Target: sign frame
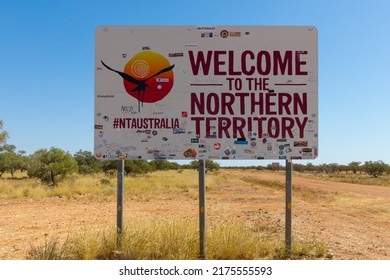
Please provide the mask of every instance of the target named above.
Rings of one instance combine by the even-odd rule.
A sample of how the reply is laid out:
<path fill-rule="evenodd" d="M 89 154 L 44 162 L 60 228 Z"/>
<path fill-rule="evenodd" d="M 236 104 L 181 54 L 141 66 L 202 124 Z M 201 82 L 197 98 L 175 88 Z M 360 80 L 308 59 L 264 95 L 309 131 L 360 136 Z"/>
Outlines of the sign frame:
<path fill-rule="evenodd" d="M 229 160 L 280 159 L 284 160 L 315 159 L 318 155 L 318 39 L 317 28 L 310 26 L 102 26 L 96 28 L 95 57 L 95 79 L 94 154 L 97 159 L 192 160 L 196 159 Z"/>

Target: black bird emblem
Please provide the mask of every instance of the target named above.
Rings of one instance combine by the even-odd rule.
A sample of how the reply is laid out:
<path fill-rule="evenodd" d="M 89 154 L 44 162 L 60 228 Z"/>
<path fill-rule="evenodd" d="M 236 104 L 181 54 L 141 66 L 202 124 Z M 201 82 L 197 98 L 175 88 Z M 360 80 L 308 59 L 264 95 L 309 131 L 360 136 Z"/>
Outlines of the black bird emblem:
<path fill-rule="evenodd" d="M 173 69 L 175 65 L 174 64 L 161 70 L 155 74 L 148 78 L 144 80 L 139 80 L 123 72 L 118 71 L 113 69 L 107 65 L 101 60 L 101 62 L 107 69 L 112 71 L 118 74 L 125 80 L 136 85 L 136 87 L 131 91 L 133 92 L 137 92 L 138 94 L 138 110 L 140 113 L 140 102 L 143 106 L 144 101 L 144 97 L 146 88 L 150 86 L 149 85 L 145 83 L 152 78 L 161 74 L 169 71 Z M 142 94 L 142 101 L 140 101 L 140 94 Z"/>

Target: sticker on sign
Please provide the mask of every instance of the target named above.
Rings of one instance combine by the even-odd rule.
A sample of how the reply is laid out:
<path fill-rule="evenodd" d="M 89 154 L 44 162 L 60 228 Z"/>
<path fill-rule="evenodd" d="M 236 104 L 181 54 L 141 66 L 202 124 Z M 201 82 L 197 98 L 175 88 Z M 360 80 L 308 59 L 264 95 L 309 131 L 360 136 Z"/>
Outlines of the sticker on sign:
<path fill-rule="evenodd" d="M 193 26 L 104 26 L 96 28 L 95 44 L 95 114 L 94 118 L 95 142 L 95 156 L 100 159 L 124 158 L 129 159 L 315 159 L 318 155 L 318 37 L 316 28 L 304 26 L 282 26 L 278 27 L 256 26 L 214 26 L 209 28 Z"/>

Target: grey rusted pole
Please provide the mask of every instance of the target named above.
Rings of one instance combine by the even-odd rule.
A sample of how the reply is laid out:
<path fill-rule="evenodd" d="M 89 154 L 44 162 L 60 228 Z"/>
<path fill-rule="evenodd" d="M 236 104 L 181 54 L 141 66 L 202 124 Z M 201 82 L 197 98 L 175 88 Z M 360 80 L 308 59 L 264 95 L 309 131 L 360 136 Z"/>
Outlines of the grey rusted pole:
<path fill-rule="evenodd" d="M 285 241 L 287 253 L 289 255 L 291 255 L 292 251 L 292 160 L 290 159 L 291 160 L 286 160 L 286 213 L 285 234 Z"/>
<path fill-rule="evenodd" d="M 202 160 L 199 160 L 199 223 L 200 251 L 199 258 L 203 260 L 204 259 L 206 258 L 205 241 L 206 243 L 205 236 L 206 221 L 205 212 L 206 212 L 205 207 L 205 160 L 200 159 Z"/>
<path fill-rule="evenodd" d="M 118 247 L 121 247 L 122 243 L 123 224 L 124 194 L 124 161 L 125 160 L 122 159 L 118 160 L 117 175 L 117 243 Z"/>

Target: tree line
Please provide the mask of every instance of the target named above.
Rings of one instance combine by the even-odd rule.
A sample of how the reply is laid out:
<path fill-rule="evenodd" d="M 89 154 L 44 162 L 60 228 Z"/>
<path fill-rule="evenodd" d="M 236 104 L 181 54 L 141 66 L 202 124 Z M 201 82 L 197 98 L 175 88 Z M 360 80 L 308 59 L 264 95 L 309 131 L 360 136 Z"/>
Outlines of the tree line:
<path fill-rule="evenodd" d="M 92 152 L 80 150 L 73 155 L 61 149 L 53 147 L 49 149 L 40 149 L 31 155 L 27 156 L 25 151 L 17 151 L 15 146 L 7 143 L 8 133 L 2 129 L 3 123 L 0 119 L 0 178 L 6 172 L 10 173 L 13 178 L 16 171 L 27 172 L 27 175 L 32 178 L 38 178 L 43 182 L 49 185 L 54 186 L 69 175 L 77 172 L 80 174 L 93 174 L 103 172 L 109 174 L 115 174 L 117 169 L 117 160 L 100 161 L 95 158 Z M 309 163 L 305 165 L 296 163 L 292 164 L 295 172 L 318 173 L 324 173 L 331 174 L 344 172 L 356 174 L 357 173 L 365 173 L 371 176 L 376 177 L 390 173 L 390 166 L 382 161 L 367 161 L 363 164 L 358 161 L 354 161 L 346 165 L 340 165 L 336 163 L 315 165 Z M 195 160 L 183 165 L 165 160 L 154 160 L 150 161 L 142 160 L 126 160 L 124 168 L 125 175 L 143 174 L 159 170 L 197 169 L 199 162 Z M 261 166 L 241 167 L 223 167 L 227 168 L 254 169 L 260 170 L 264 169 L 273 171 L 285 169 L 278 162 L 265 167 Z M 210 160 L 205 160 L 206 172 L 216 171 L 221 168 L 219 164 Z"/>
<path fill-rule="evenodd" d="M 80 174 L 93 174 L 103 172 L 107 174 L 115 174 L 117 170 L 117 160 L 111 160 L 102 161 L 95 158 L 92 152 L 80 150 L 73 155 L 58 148 L 53 147 L 49 149 L 40 149 L 31 155 L 26 156 L 24 151 L 16 151 L 15 145 L 3 144 L 0 148 L 0 178 L 6 172 L 10 173 L 13 178 L 16 171 L 26 172 L 29 177 L 41 179 L 45 183 L 55 186 L 60 181 L 70 174 L 77 172 Z M 363 164 L 357 161 L 353 161 L 347 165 L 341 165 L 336 163 L 315 165 L 309 163 L 305 165 L 297 163 L 293 163 L 293 170 L 297 172 L 308 173 L 323 173 L 330 174 L 345 173 L 360 174 L 364 173 L 374 177 L 378 177 L 382 175 L 390 174 L 390 166 L 382 161 L 367 161 Z M 197 169 L 199 162 L 195 160 L 187 164 L 181 164 L 164 160 L 126 160 L 124 167 L 125 175 L 145 174 L 152 171 L 163 170 Z M 221 167 L 224 168 L 268 170 L 274 171 L 284 170 L 284 167 L 276 163 L 267 166 L 233 167 Z M 218 170 L 221 168 L 219 164 L 210 160 L 206 160 L 206 172 L 210 172 Z"/>
<path fill-rule="evenodd" d="M 8 133 L 3 130 L 3 121 L 0 119 L 0 179 L 5 172 L 10 173 L 13 179 L 16 171 L 27 172 L 27 177 L 35 178 L 39 178 L 42 182 L 55 187 L 59 182 L 69 175 L 74 173 L 85 174 L 93 174 L 103 172 L 110 174 L 116 173 L 117 169 L 117 160 L 100 161 L 95 158 L 92 152 L 80 150 L 73 155 L 61 149 L 53 147 L 49 149 L 40 149 L 31 155 L 27 156 L 25 151 L 16 151 L 16 146 L 7 143 Z M 177 163 L 164 160 L 155 160 L 151 161 L 141 160 L 126 160 L 124 167 L 125 175 L 143 174 L 154 171 L 161 170 L 168 170 L 189 169 L 198 168 L 198 161 L 193 161 L 189 164 L 181 165 Z M 219 170 L 219 164 L 206 160 L 206 171 Z"/>
<path fill-rule="evenodd" d="M 311 163 L 307 163 L 306 165 L 295 162 L 293 164 L 293 171 L 303 173 L 330 174 L 348 173 L 355 174 L 367 174 L 371 176 L 376 178 L 383 175 L 390 175 L 390 166 L 384 162 L 380 160 L 377 161 L 366 161 L 363 163 L 359 161 L 353 161 L 345 165 L 340 164 L 336 163 L 324 164 L 315 165 Z M 258 167 L 254 166 L 248 167 L 229 167 L 232 168 L 244 168 L 275 171 L 283 170 L 286 168 L 276 163 L 270 164 L 265 167 L 260 166 Z"/>
<path fill-rule="evenodd" d="M 101 161 L 96 159 L 92 152 L 80 150 L 73 155 L 61 149 L 53 147 L 49 149 L 40 149 L 31 155 L 26 156 L 24 151 L 16 151 L 15 145 L 3 144 L 0 148 L 0 178 L 6 172 L 10 173 L 13 179 L 16 171 L 27 172 L 27 176 L 33 178 L 39 178 L 42 182 L 51 186 L 55 186 L 69 175 L 74 173 L 85 174 L 93 174 L 103 172 L 107 174 L 115 174 L 117 170 L 117 160 L 109 160 Z M 198 161 L 193 161 L 188 164 L 181 165 L 175 162 L 170 162 L 166 160 L 154 160 L 150 161 L 144 160 L 126 160 L 124 166 L 125 175 L 145 174 L 152 171 L 163 170 L 194 169 L 198 168 Z M 219 164 L 208 160 L 206 162 L 206 171 L 219 170 Z"/>

